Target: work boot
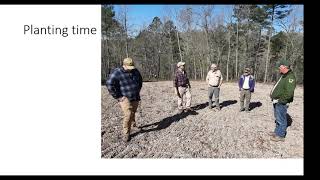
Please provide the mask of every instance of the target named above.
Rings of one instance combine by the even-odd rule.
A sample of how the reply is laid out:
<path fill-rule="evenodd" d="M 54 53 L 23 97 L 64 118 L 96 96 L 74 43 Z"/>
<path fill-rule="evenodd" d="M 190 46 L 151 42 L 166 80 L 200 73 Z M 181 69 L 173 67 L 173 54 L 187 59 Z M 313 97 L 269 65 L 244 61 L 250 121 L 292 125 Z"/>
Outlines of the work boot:
<path fill-rule="evenodd" d="M 272 131 L 271 131 L 267 133 L 268 135 L 274 137 L 272 136 L 276 136 L 276 133 Z"/>
<path fill-rule="evenodd" d="M 284 139 L 286 138 L 282 137 L 276 135 L 274 136 L 273 136 L 270 138 L 271 140 L 276 142 L 280 141 L 284 142 L 286 140 Z"/>

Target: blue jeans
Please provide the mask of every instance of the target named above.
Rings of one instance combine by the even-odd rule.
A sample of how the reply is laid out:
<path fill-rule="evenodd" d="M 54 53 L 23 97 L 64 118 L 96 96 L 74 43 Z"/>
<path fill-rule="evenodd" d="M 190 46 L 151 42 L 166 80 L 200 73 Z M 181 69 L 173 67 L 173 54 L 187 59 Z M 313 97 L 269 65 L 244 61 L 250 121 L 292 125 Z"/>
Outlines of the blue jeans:
<path fill-rule="evenodd" d="M 278 103 L 277 103 L 273 105 L 274 107 L 274 115 L 276 119 L 276 127 L 274 131 L 277 136 L 284 137 L 286 136 L 287 122 L 287 115 L 286 117 L 287 111 L 287 105 Z"/>

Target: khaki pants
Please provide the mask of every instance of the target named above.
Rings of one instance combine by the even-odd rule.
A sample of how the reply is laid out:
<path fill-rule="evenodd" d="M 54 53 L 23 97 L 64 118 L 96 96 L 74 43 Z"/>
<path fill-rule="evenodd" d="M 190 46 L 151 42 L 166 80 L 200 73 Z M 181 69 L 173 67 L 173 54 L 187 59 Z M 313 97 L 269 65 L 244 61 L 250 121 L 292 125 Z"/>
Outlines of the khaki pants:
<path fill-rule="evenodd" d="M 132 124 L 136 124 L 135 119 L 135 114 L 137 110 L 139 102 L 140 101 L 134 101 L 130 102 L 126 97 L 123 101 L 119 102 L 119 103 L 124 115 L 123 122 L 123 135 L 130 134 L 131 126 Z"/>
<path fill-rule="evenodd" d="M 181 98 L 178 97 L 178 109 L 183 109 L 184 105 L 185 105 L 186 108 L 190 108 L 191 106 L 191 93 L 189 88 L 185 87 L 178 87 L 179 95 L 180 93 Z"/>
<path fill-rule="evenodd" d="M 249 110 L 249 106 L 251 97 L 251 93 L 250 90 L 241 90 L 240 93 L 240 109 L 243 109 L 244 107 L 244 100 L 246 100 L 246 105 L 245 109 L 248 111 Z"/>

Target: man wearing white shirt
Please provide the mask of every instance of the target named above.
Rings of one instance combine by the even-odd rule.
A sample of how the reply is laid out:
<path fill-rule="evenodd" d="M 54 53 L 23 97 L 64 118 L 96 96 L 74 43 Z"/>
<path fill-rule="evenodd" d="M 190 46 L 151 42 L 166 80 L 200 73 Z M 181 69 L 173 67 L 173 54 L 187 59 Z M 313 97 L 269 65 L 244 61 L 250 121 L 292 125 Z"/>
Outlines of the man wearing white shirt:
<path fill-rule="evenodd" d="M 255 81 L 253 76 L 251 75 L 250 74 L 250 68 L 245 68 L 244 73 L 240 78 L 238 84 L 239 84 L 240 96 L 240 112 L 246 110 L 246 112 L 249 112 L 249 108 L 251 97 L 251 93 L 254 92 Z M 246 100 L 246 106 L 244 110 L 244 107 L 244 100 Z"/>

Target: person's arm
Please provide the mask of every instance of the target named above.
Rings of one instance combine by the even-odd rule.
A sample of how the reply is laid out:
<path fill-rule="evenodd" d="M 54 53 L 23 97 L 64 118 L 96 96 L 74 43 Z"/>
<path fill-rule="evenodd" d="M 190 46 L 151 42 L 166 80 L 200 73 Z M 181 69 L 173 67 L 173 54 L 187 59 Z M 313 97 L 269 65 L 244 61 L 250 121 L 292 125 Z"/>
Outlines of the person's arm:
<path fill-rule="evenodd" d="M 252 87 L 249 88 L 251 88 L 251 92 L 254 92 L 255 83 L 255 79 L 253 77 L 252 82 Z"/>
<path fill-rule="evenodd" d="M 139 71 L 136 72 L 138 72 L 139 82 L 139 89 L 141 90 L 143 84 L 143 80 L 141 75 Z"/>
<path fill-rule="evenodd" d="M 184 71 L 186 78 L 186 83 L 189 88 L 191 88 L 191 86 L 188 76 L 189 75 L 185 72 Z"/>
<path fill-rule="evenodd" d="M 220 79 L 219 88 L 220 88 L 223 82 L 223 77 L 221 71 L 219 71 L 220 73 Z"/>
<path fill-rule="evenodd" d="M 122 97 L 120 90 L 119 83 L 119 81 L 116 74 L 117 73 L 115 70 L 114 73 L 113 71 L 111 75 L 110 73 L 110 76 L 106 83 L 107 88 L 109 92 L 113 98 L 118 99 Z"/>
<path fill-rule="evenodd" d="M 173 80 L 174 91 L 176 95 L 180 98 L 181 98 L 178 88 L 177 83 L 178 79 L 177 74 L 175 74 L 174 81 Z"/>
<path fill-rule="evenodd" d="M 209 84 L 209 74 L 210 70 L 207 74 L 206 79 L 206 83 Z"/>
<path fill-rule="evenodd" d="M 239 90 L 240 91 L 244 88 L 242 88 L 244 80 L 244 79 L 242 75 L 241 75 L 238 82 Z"/>

